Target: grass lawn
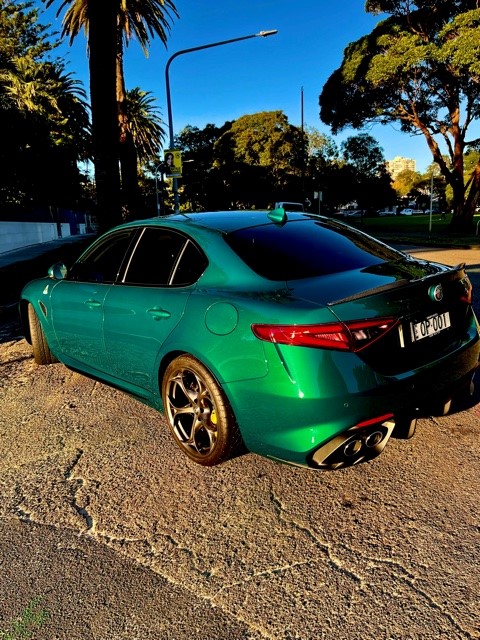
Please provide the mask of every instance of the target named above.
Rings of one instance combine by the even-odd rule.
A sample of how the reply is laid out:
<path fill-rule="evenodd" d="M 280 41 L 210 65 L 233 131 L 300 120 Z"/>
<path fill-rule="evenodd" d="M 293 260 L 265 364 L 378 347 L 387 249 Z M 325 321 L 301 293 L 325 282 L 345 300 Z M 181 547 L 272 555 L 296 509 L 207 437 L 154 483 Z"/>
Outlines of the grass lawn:
<path fill-rule="evenodd" d="M 451 214 L 447 214 L 442 220 L 441 214 L 433 214 L 431 220 L 431 229 L 430 227 L 430 215 L 391 216 L 357 219 L 352 218 L 347 221 L 350 225 L 354 220 L 354 225 L 371 235 L 383 239 L 387 239 L 391 242 L 396 240 L 404 242 L 409 241 L 431 245 L 466 246 L 480 246 L 480 235 L 476 235 L 477 225 L 480 221 L 480 213 L 474 217 L 474 231 L 470 234 L 461 234 L 453 233 L 450 229 Z M 480 224 L 478 228 L 480 234 Z"/>

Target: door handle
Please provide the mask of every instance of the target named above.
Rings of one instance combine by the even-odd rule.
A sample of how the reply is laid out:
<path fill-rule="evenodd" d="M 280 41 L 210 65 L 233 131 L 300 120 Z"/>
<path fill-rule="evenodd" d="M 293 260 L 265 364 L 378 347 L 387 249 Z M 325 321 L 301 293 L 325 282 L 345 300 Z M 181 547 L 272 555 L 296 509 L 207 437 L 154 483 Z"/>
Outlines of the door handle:
<path fill-rule="evenodd" d="M 147 313 L 152 316 L 154 320 L 159 321 L 157 320 L 165 319 L 171 317 L 171 313 L 164 309 L 156 307 L 147 310 Z"/>
<path fill-rule="evenodd" d="M 91 308 L 97 308 L 102 306 L 102 303 L 99 301 L 90 299 L 85 301 L 85 305 Z"/>

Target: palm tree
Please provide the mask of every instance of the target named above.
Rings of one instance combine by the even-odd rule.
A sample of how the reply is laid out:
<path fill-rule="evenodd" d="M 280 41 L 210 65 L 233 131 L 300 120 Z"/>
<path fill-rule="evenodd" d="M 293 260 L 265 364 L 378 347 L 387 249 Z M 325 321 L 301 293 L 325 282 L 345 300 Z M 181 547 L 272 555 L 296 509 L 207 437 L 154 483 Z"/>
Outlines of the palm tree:
<path fill-rule="evenodd" d="M 126 100 L 129 126 L 134 142 L 139 162 L 144 163 L 158 161 L 159 154 L 166 134 L 163 126 L 163 122 L 159 110 L 154 104 L 155 99 L 150 92 L 146 92 L 137 87 L 127 91 Z"/>
<path fill-rule="evenodd" d="M 120 165 L 121 169 L 124 216 L 130 218 L 137 217 L 141 210 L 140 197 L 138 185 L 138 162 L 143 163 L 158 158 L 162 141 L 165 136 L 165 132 L 162 126 L 162 120 L 154 104 L 154 99 L 150 92 L 143 92 L 138 87 L 126 93 L 122 116 L 125 127 L 120 129 Z"/>
<path fill-rule="evenodd" d="M 73 77 L 72 73 L 67 73 L 63 62 L 37 62 L 27 55 L 11 61 L 9 69 L 0 70 L 3 96 L 18 112 L 48 120 L 50 136 L 54 144 L 76 146 L 77 160 L 86 160 L 90 155 L 90 134 L 89 107 L 86 101 L 86 93 L 81 82 Z"/>
<path fill-rule="evenodd" d="M 128 116 L 123 65 L 123 52 L 133 36 L 137 38 L 146 54 L 152 37 L 156 34 L 165 45 L 172 15 L 179 17 L 172 0 L 62 0 L 57 16 L 65 7 L 69 7 L 63 19 L 63 35 L 70 35 L 70 44 L 83 28 L 88 40 L 91 106 L 92 110 L 92 130 L 95 158 L 95 172 L 98 192 L 97 201 L 105 210 L 101 209 L 104 225 L 99 219 L 100 227 L 110 227 L 120 215 L 119 198 L 120 177 L 117 160 L 121 160 L 124 198 L 129 208 L 133 207 L 136 199 L 136 152 Z M 45 0 L 47 8 L 56 0 Z"/>
<path fill-rule="evenodd" d="M 79 81 L 66 72 L 63 63 L 37 61 L 34 54 L 26 53 L 22 56 L 8 58 L 8 64 L 0 66 L 0 114 L 5 125 L 1 156 L 3 168 L 2 179 L 2 201 L 20 204 L 66 204 L 71 195 L 74 200 L 75 186 L 79 186 L 77 161 L 85 158 L 88 153 L 90 136 L 90 127 L 86 95 Z M 74 205 L 70 199 L 68 206 Z"/>
<path fill-rule="evenodd" d="M 158 168 L 161 163 L 160 153 L 163 141 L 166 135 L 159 109 L 154 105 L 155 99 L 150 92 L 144 92 L 137 88 L 127 91 L 127 108 L 130 128 L 134 141 L 138 159 L 138 168 L 140 199 L 139 211 L 143 217 L 151 215 L 153 199 L 158 187 Z M 159 199 L 156 195 L 157 205 L 156 214 L 158 214 Z M 153 186 L 152 173 L 155 177 L 155 192 Z M 163 195 L 164 185 L 162 180 L 160 187 Z"/>

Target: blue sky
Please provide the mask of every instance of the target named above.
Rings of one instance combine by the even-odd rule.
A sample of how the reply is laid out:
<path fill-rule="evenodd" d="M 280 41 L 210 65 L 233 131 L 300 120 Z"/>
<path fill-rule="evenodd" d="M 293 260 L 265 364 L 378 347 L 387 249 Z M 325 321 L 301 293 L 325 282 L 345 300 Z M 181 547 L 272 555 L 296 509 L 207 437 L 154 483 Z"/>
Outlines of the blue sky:
<path fill-rule="evenodd" d="M 179 50 L 256 33 L 263 30 L 278 29 L 278 34 L 267 38 L 257 38 L 182 55 L 173 61 L 170 68 L 170 84 L 174 131 L 178 132 L 187 124 L 202 128 L 209 123 L 221 126 L 225 121 L 261 111 L 280 110 L 286 114 L 291 124 L 301 126 L 301 97 L 303 88 L 304 124 L 331 136 L 330 130 L 320 121 L 318 100 L 324 84 L 333 71 L 340 66 L 344 49 L 349 43 L 370 32 L 380 18 L 364 13 L 364 0 L 304 0 L 297 3 L 290 0 L 248 0 L 220 2 L 216 0 L 176 0 L 175 4 L 180 15 L 173 23 L 166 48 L 154 39 L 147 59 L 136 41 L 132 41 L 125 53 L 125 72 L 127 88 L 138 87 L 155 95 L 165 123 L 167 119 L 165 91 L 165 66 L 169 57 Z M 424 171 L 432 160 L 423 137 L 410 136 L 399 131 L 399 127 L 375 125 L 367 130 L 380 144 L 388 161 L 398 155 L 415 159 L 418 171 Z M 62 46 L 61 53 L 65 55 L 69 70 L 88 87 L 88 65 L 85 40 L 82 34 L 72 46 Z M 52 29 L 61 30 L 61 16 L 57 20 L 55 13 L 61 3 L 57 0 L 53 8 L 42 14 L 41 23 L 52 23 Z M 333 138 L 339 143 L 350 135 L 356 135 L 358 131 L 349 130 Z M 41 0 L 36 0 L 35 5 L 43 8 Z"/>

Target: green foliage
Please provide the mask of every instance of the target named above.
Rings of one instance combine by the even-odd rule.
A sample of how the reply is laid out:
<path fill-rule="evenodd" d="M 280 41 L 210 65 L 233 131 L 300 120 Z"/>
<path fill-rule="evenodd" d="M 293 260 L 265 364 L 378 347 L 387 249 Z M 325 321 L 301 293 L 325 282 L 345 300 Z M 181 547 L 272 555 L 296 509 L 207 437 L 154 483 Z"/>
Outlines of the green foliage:
<path fill-rule="evenodd" d="M 368 11 L 390 13 L 391 17 L 379 22 L 371 33 L 352 43 L 346 48 L 341 66 L 330 76 L 320 96 L 321 118 L 335 133 L 349 126 L 359 129 L 368 123 L 399 123 L 404 132 L 422 134 L 446 182 L 452 190 L 455 213 L 453 222 L 461 226 L 468 226 L 471 222 L 475 205 L 480 191 L 480 167 L 476 167 L 466 189 L 463 180 L 463 156 L 469 142 L 466 136 L 471 123 L 480 117 L 480 28 L 480 10 L 474 0 L 444 2 L 395 0 L 371 0 L 366 5 Z"/>
<path fill-rule="evenodd" d="M 178 13 L 174 4 L 171 0 L 128 0 L 118 4 L 118 28 L 123 41 L 127 47 L 133 36 L 138 41 L 147 56 L 151 37 L 158 36 L 164 45 L 167 41 L 167 35 L 170 28 L 172 16 L 179 17 Z M 61 0 L 58 14 L 64 8 L 69 7 L 65 14 L 63 21 L 64 26 L 62 35 L 70 35 L 70 45 L 83 28 L 88 35 L 89 19 L 89 0 Z M 47 0 L 46 5 L 51 6 L 55 0 Z"/>
<path fill-rule="evenodd" d="M 31 60 L 38 61 L 58 45 L 50 40 L 49 27 L 38 23 L 39 9 L 32 9 L 33 2 L 17 2 L 13 0 L 0 0 L 0 70 L 8 69 L 10 62 L 28 55 Z"/>
<path fill-rule="evenodd" d="M 404 197 L 409 195 L 416 186 L 421 178 L 420 173 L 410 170 L 404 170 L 397 175 L 393 184 L 393 187 L 400 197 Z"/>
<path fill-rule="evenodd" d="M 215 144 L 215 167 L 221 170 L 228 185 L 235 191 L 242 173 L 248 171 L 249 179 L 247 183 L 249 191 L 245 204 L 248 206 L 254 193 L 262 208 L 275 199 L 287 199 L 288 190 L 296 191 L 298 200 L 301 185 L 293 186 L 300 179 L 302 168 L 302 157 L 305 141 L 301 131 L 288 123 L 287 117 L 280 111 L 272 111 L 243 116 L 235 121 L 223 133 Z"/>
<path fill-rule="evenodd" d="M 31 638 L 33 633 L 37 629 L 39 629 L 48 618 L 48 612 L 44 609 L 40 608 L 41 598 L 34 598 L 23 611 L 19 619 L 12 622 L 9 629 L 4 631 L 0 631 L 0 640 L 18 640 Z"/>
<path fill-rule="evenodd" d="M 194 206 L 208 209 L 243 208 L 266 208 L 279 199 L 298 199 L 302 197 L 300 181 L 303 148 L 307 149 L 307 139 L 299 129 L 289 124 L 285 115 L 280 111 L 246 115 L 233 122 L 226 122 L 220 129 L 209 123 L 202 131 L 195 127 L 187 127 L 177 136 L 176 145 L 184 151 L 184 194 Z"/>
<path fill-rule="evenodd" d="M 282 171 L 294 171 L 301 167 L 302 139 L 299 129 L 289 124 L 286 116 L 280 111 L 272 111 L 243 116 L 232 123 L 230 129 L 226 131 L 216 144 L 219 164 L 226 158 L 230 157 L 236 162 L 242 162 L 252 165 L 258 165 L 266 167 L 273 167 L 277 174 Z"/>
<path fill-rule="evenodd" d="M 0 204 L 7 208 L 10 214 L 15 207 L 29 208 L 38 205 L 49 205 L 74 207 L 80 196 L 80 185 L 76 160 L 88 157 L 90 150 L 89 120 L 85 92 L 81 84 L 65 71 L 64 64 L 59 60 L 51 61 L 48 56 L 58 43 L 49 41 L 48 28 L 38 23 L 38 10 L 31 10 L 31 3 L 17 3 L 0 0 L 0 114 L 3 125 L 3 133 L 0 157 L 2 168 L 0 175 Z"/>
<path fill-rule="evenodd" d="M 198 127 L 186 126 L 178 135 L 175 142 L 177 147 L 184 151 L 184 158 L 187 160 L 194 160 L 195 166 L 201 168 L 205 172 L 212 168 L 214 161 L 214 148 L 217 141 L 221 136 L 232 124 L 227 122 L 223 127 L 220 128 L 212 124 L 207 124 L 201 131 Z"/>
<path fill-rule="evenodd" d="M 349 168 L 351 182 L 354 187 L 354 199 L 361 209 L 376 209 L 394 201 L 394 195 L 391 185 L 391 179 L 386 170 L 386 165 L 383 151 L 373 137 L 367 134 L 360 134 L 348 138 L 341 146 L 344 160 Z M 349 201 L 343 201 L 344 204 Z"/>
<path fill-rule="evenodd" d="M 464 157 L 464 165 L 466 174 L 467 174 L 474 170 L 478 164 L 480 160 L 480 152 L 473 149 L 468 149 Z"/>
<path fill-rule="evenodd" d="M 313 159 L 319 164 L 326 166 L 331 163 L 335 163 L 339 161 L 339 150 L 334 140 L 325 134 L 321 133 L 315 128 L 310 126 L 306 128 L 306 133 L 305 131 L 307 145 L 306 150 L 308 158 Z"/>
<path fill-rule="evenodd" d="M 382 149 L 378 145 L 375 139 L 371 136 L 367 134 L 360 134 L 358 135 L 349 137 L 342 145 L 343 156 L 345 160 L 355 167 L 359 174 L 372 177 L 385 172 L 385 160 Z"/>
<path fill-rule="evenodd" d="M 232 123 L 227 123 L 220 128 L 208 123 L 203 130 L 192 126 L 186 126 L 177 137 L 175 143 L 177 148 L 183 149 L 183 160 L 182 201 L 186 209 L 222 209 L 227 208 L 231 205 L 230 195 L 227 191 L 221 177 L 222 172 L 214 166 L 215 160 L 215 144 L 225 130 L 230 127 Z"/>
<path fill-rule="evenodd" d="M 480 9 L 475 9 L 459 15 L 454 18 L 451 23 L 446 24 L 440 34 L 443 44 L 439 54 L 440 61 L 454 69 L 458 76 L 465 76 L 465 79 L 469 75 L 472 81 L 478 83 L 480 79 Z"/>
<path fill-rule="evenodd" d="M 313 203 L 315 192 L 322 191 L 323 200 L 322 211 L 328 212 L 355 200 L 362 203 L 364 208 L 374 209 L 394 201 L 395 194 L 390 185 L 390 177 L 386 174 L 383 152 L 374 138 L 365 134 L 349 138 L 342 146 L 342 154 L 332 139 L 310 127 L 304 132 L 290 124 L 282 112 L 264 112 L 245 116 L 233 122 L 226 122 L 221 129 L 209 124 L 202 131 L 196 127 L 186 127 L 176 139 L 176 146 L 183 150 L 184 168 L 181 191 L 185 208 L 223 209 L 228 208 L 265 208 L 280 200 L 298 201 L 309 200 Z M 318 211 L 318 202 L 313 209 Z"/>
<path fill-rule="evenodd" d="M 150 92 L 145 92 L 138 88 L 127 91 L 127 110 L 130 129 L 132 133 L 139 161 L 142 163 L 155 160 L 160 151 L 162 142 L 165 136 L 165 131 L 159 109 L 154 105 L 155 99 Z"/>

